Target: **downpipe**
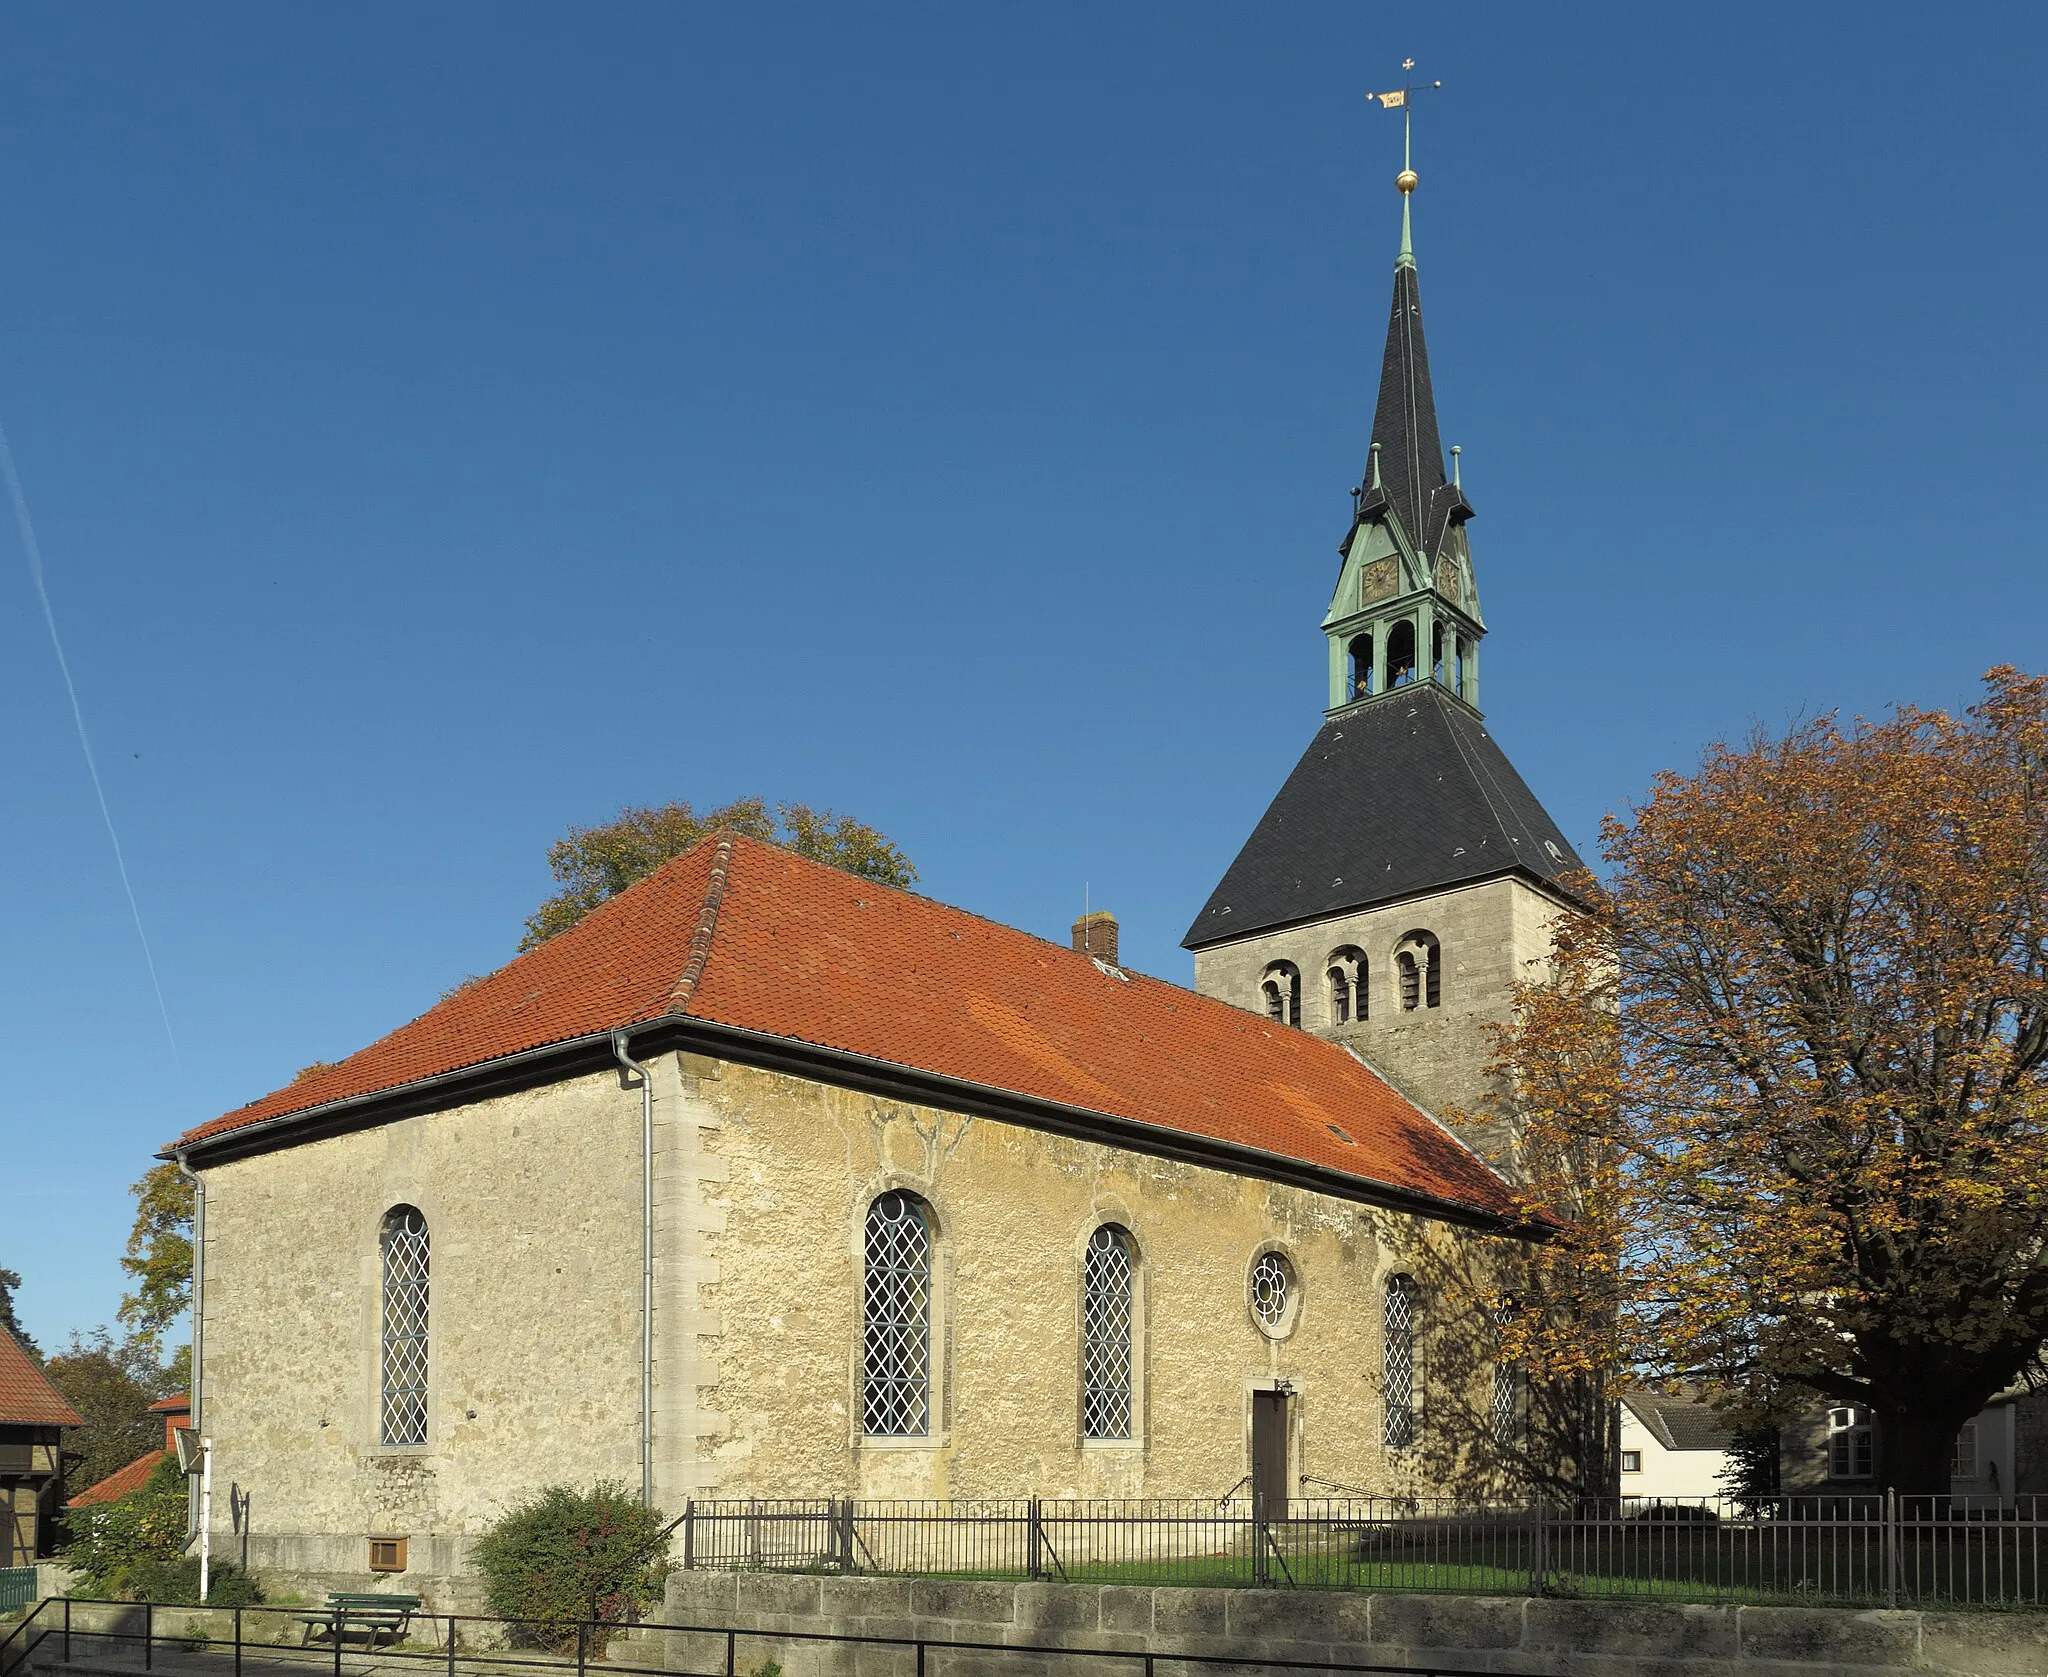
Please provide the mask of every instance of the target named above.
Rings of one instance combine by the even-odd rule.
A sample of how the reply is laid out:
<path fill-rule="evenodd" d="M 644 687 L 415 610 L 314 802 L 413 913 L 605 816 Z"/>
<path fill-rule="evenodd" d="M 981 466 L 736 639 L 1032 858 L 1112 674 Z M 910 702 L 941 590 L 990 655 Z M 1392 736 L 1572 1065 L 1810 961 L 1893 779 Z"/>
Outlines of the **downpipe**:
<path fill-rule="evenodd" d="M 621 1030 L 611 1033 L 612 1050 L 622 1070 L 638 1079 L 642 1108 L 642 1310 L 640 1387 L 641 1399 L 640 1438 L 641 1498 L 643 1505 L 652 1508 L 652 1390 L 654 1278 L 654 1231 L 652 1165 L 653 1134 L 651 1077 L 647 1067 L 633 1059 L 628 1050 L 628 1032 Z"/>
<path fill-rule="evenodd" d="M 207 1525 L 210 1519 L 210 1450 L 207 1446 L 203 1408 L 203 1349 L 206 1185 L 202 1176 L 190 1169 L 182 1152 L 172 1155 L 177 1171 L 194 1185 L 190 1318 L 190 1424 L 202 1442 L 205 1458 L 202 1477 L 188 1480 L 187 1528 L 183 1548 L 189 1549 L 195 1537 L 201 1542 L 201 1598 L 205 1598 L 210 1545 Z"/>

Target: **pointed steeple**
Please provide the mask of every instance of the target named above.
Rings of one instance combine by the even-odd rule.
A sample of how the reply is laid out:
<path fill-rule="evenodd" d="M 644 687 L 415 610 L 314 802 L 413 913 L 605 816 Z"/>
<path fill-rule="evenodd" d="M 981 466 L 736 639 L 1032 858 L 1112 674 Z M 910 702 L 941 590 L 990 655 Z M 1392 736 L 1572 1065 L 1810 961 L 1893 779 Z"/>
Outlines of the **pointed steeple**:
<path fill-rule="evenodd" d="M 1383 698 L 1412 681 L 1432 681 L 1477 710 L 1477 646 L 1485 632 L 1464 526 L 1473 513 L 1454 474 L 1447 476 L 1423 327 L 1409 203 L 1418 177 L 1406 166 L 1395 181 L 1403 197 L 1402 233 L 1365 480 L 1355 494 L 1352 524 L 1339 548 L 1345 559 L 1323 625 L 1329 648 L 1329 714 Z"/>
<path fill-rule="evenodd" d="M 1471 510 L 1446 475 L 1423 327 L 1418 278 L 1410 232 L 1410 194 L 1404 189 L 1401 251 L 1395 266 L 1393 294 L 1371 441 L 1379 450 L 1379 471 L 1387 499 L 1417 551 L 1432 558 L 1439 552 L 1454 508 L 1469 517 Z M 1412 174 L 1404 170 L 1403 181 L 1413 180 Z"/>

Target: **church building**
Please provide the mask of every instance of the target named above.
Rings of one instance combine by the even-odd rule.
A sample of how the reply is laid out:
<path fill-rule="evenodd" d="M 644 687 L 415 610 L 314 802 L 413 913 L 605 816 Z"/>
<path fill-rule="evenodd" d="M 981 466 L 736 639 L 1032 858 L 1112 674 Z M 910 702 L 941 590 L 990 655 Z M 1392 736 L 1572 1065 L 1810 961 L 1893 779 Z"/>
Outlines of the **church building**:
<path fill-rule="evenodd" d="M 447 1601 L 480 1529 L 543 1484 L 620 1480 L 672 1515 L 691 1499 L 1069 1497 L 1245 1498 L 1280 1519 L 1294 1497 L 1365 1493 L 1511 1495 L 1570 1469 L 1519 1371 L 1501 1360 L 1488 1304 L 1534 1238 L 1503 1175 L 1434 1110 L 1484 1102 L 1485 1021 L 1507 1017 L 1514 983 L 1539 973 L 1573 853 L 1486 731 L 1479 708 L 1480 611 L 1459 481 L 1443 472 L 1404 197 L 1404 232 L 1372 442 L 1328 616 L 1329 703 L 1314 741 L 1191 927 L 1192 991 L 1122 967 L 1108 916 L 1084 917 L 1066 947 L 732 834 L 715 834 L 563 932 L 354 1055 L 185 1134 L 166 1151 L 201 1181 L 193 1401 L 220 1480 L 248 1496 L 254 1566 L 336 1584 L 391 1570 Z"/>

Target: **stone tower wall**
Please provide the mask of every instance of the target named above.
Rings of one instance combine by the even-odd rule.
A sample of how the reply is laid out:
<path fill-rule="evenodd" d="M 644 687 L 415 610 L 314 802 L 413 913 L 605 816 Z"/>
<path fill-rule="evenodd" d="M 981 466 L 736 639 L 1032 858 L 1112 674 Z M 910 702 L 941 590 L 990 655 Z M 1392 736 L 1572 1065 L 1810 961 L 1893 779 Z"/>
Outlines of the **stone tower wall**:
<path fill-rule="evenodd" d="M 1516 878 L 1504 877 L 1197 950 L 1194 988 L 1200 993 L 1256 1012 L 1263 1011 L 1262 981 L 1272 962 L 1291 962 L 1302 975 L 1302 1028 L 1349 1045 L 1419 1105 L 1436 1115 L 1460 1111 L 1488 1116 L 1491 1121 L 1461 1132 L 1461 1137 L 1490 1155 L 1503 1149 L 1512 1131 L 1500 1112 L 1501 1094 L 1485 1069 L 1495 1050 L 1487 1025 L 1506 1023 L 1512 1016 L 1516 985 L 1547 976 L 1552 923 L 1567 910 L 1559 899 Z M 1403 1010 L 1396 981 L 1395 952 L 1409 934 L 1420 929 L 1436 936 L 1442 953 L 1440 1006 Z M 1341 1026 L 1334 1021 L 1326 974 L 1331 953 L 1348 946 L 1363 950 L 1368 958 L 1368 1016 Z"/>

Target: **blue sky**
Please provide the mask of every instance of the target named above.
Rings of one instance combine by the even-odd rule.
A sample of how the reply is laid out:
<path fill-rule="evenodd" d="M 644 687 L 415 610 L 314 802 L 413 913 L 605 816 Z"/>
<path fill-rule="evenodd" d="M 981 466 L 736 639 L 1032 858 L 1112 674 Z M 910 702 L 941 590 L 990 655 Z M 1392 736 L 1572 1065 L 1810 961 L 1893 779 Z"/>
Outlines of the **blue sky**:
<path fill-rule="evenodd" d="M 1089 896 L 1119 914 L 1131 964 L 1184 981 L 1178 938 L 1318 724 L 1325 664 L 1318 628 L 1365 445 L 1397 230 L 1398 119 L 1364 103 L 1409 54 L 1447 86 L 1420 112 L 1416 236 L 1445 441 L 1461 443 L 1487 616 L 1484 703 L 1498 738 L 1576 841 L 1712 738 L 1830 708 L 1965 703 L 1990 664 L 2048 667 L 2040 504 L 2048 357 L 2044 8 L 1094 4 L 1021 6 L 10 6 L 0 27 L 0 400 L 178 1042 L 168 1046 L 18 542 L 0 532 L 0 882 L 7 930 L 0 1111 L 9 1185 L 0 1254 L 45 1345 L 113 1315 L 131 1183 L 169 1136 L 370 1040 L 511 954 L 556 835 L 634 802 L 761 795 L 840 806 L 896 836 L 936 897 L 1057 937 Z"/>

